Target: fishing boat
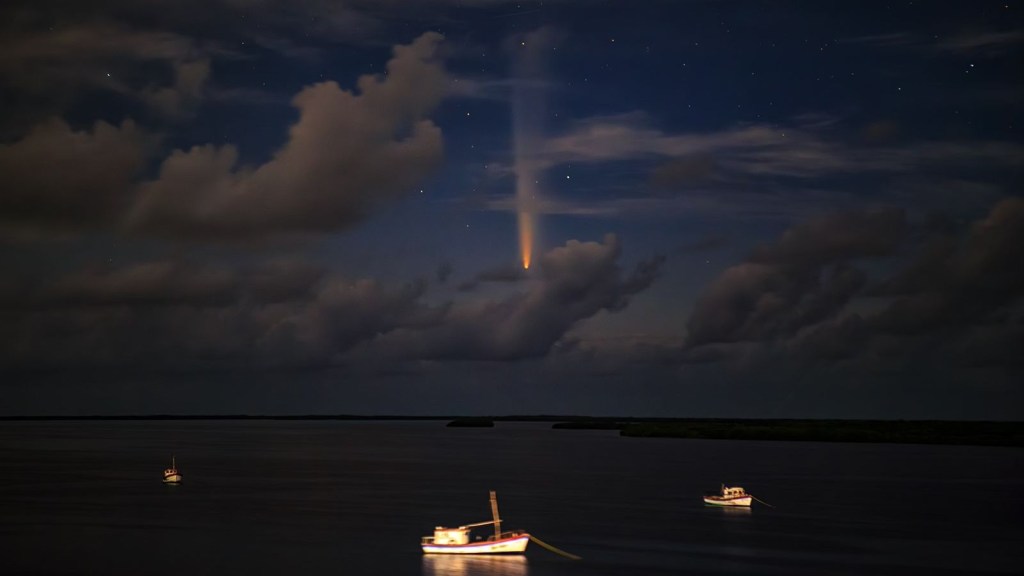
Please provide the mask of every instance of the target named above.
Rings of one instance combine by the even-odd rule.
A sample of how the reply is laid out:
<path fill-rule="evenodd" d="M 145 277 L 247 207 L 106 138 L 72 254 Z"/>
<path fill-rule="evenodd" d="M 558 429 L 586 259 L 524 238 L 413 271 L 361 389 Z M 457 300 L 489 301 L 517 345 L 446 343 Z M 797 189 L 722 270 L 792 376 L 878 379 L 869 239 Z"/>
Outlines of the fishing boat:
<path fill-rule="evenodd" d="M 709 505 L 720 506 L 732 506 L 751 507 L 752 495 L 746 493 L 743 487 L 728 487 L 723 484 L 718 494 L 708 494 L 704 496 L 704 502 Z"/>
<path fill-rule="evenodd" d="M 182 476 L 177 469 L 174 457 L 172 455 L 172 464 L 170 468 L 164 470 L 163 475 L 163 482 L 169 484 L 178 484 L 182 482 Z"/>
<path fill-rule="evenodd" d="M 495 490 L 490 492 L 490 501 L 493 520 L 468 524 L 452 528 L 440 526 L 435 527 L 433 536 L 424 536 L 421 540 L 421 546 L 424 554 L 523 554 L 531 538 L 529 534 L 521 530 L 502 532 Z M 494 533 L 485 538 L 478 536 L 475 540 L 470 538 L 472 528 L 494 525 Z"/>

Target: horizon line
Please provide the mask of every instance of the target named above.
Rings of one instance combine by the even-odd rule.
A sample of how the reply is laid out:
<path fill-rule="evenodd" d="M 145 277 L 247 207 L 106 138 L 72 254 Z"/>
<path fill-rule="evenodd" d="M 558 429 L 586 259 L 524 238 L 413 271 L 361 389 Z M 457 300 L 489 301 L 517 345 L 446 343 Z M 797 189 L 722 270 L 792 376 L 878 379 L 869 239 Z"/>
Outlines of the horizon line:
<path fill-rule="evenodd" d="M 766 417 L 741 417 L 629 416 L 595 416 L 579 414 L 521 414 L 499 415 L 463 415 L 453 414 L 443 415 L 377 414 L 368 415 L 354 414 L 257 414 L 238 413 L 228 414 L 196 414 L 155 413 L 151 414 L 96 414 L 66 415 L 54 414 L 20 415 L 0 415 L 0 421 L 63 421 L 86 420 L 393 420 L 429 421 L 467 419 L 518 422 L 579 421 L 627 422 L 668 422 L 691 421 L 720 422 L 803 422 L 810 421 L 825 422 L 829 421 L 842 422 L 989 422 L 1024 423 L 1024 420 L 909 418 Z"/>

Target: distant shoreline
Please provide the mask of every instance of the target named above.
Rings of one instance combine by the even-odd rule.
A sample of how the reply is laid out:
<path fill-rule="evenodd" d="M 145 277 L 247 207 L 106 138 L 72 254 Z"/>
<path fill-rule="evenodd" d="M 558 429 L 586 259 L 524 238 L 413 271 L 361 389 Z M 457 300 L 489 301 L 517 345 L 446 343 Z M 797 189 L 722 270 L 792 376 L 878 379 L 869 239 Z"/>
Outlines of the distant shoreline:
<path fill-rule="evenodd" d="M 363 414 L 114 414 L 44 415 L 0 415 L 0 421 L 35 420 L 329 420 L 487 420 L 511 422 L 559 422 L 589 424 L 602 423 L 771 423 L 803 422 L 856 423 L 892 423 L 897 422 L 918 423 L 997 424 L 1024 425 L 1024 421 L 920 419 L 853 419 L 831 418 L 723 418 L 679 417 L 608 416 L 542 414 L 504 415 L 471 415 L 457 414 L 441 415 Z"/>
<path fill-rule="evenodd" d="M 929 420 L 776 419 L 597 417 L 566 415 L 520 415 L 472 417 L 456 415 L 423 416 L 405 415 L 285 415 L 215 414 L 193 415 L 153 414 L 149 415 L 77 415 L 0 416 L 0 422 L 69 421 L 253 421 L 265 420 L 286 421 L 447 421 L 457 427 L 472 423 L 478 428 L 482 422 L 552 422 L 555 429 L 582 430 L 616 430 L 625 437 L 744 440 L 891 443 L 1024 447 L 1024 422 Z"/>

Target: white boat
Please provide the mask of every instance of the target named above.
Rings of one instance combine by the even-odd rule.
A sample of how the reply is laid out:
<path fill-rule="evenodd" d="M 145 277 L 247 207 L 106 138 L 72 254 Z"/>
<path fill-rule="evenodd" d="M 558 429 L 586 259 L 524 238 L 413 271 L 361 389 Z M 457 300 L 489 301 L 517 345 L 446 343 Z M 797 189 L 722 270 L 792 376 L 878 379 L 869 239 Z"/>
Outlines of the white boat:
<path fill-rule="evenodd" d="M 424 536 L 421 540 L 421 546 L 424 554 L 520 554 L 524 552 L 530 540 L 530 535 L 522 530 L 502 532 L 495 491 L 490 491 L 490 497 L 493 519 L 489 521 L 467 524 L 452 528 L 440 526 L 435 527 L 433 536 Z M 481 537 L 471 540 L 471 528 L 494 525 L 494 533 L 485 538 Z"/>
<path fill-rule="evenodd" d="M 718 494 L 709 494 L 704 496 L 704 502 L 709 505 L 720 506 L 731 506 L 750 507 L 753 497 L 749 494 L 741 487 L 728 487 L 723 484 Z"/>
<path fill-rule="evenodd" d="M 174 457 L 172 455 L 172 466 L 169 468 L 164 470 L 163 475 L 163 482 L 169 484 L 177 484 L 182 482 L 182 476 L 177 469 Z"/>

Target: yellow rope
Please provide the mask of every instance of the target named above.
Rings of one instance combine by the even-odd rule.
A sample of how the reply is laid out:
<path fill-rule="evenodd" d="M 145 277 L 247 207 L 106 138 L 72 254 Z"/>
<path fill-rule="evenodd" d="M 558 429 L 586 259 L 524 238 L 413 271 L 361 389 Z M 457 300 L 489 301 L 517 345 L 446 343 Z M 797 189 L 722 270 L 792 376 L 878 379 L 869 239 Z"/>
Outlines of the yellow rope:
<path fill-rule="evenodd" d="M 552 552 L 573 560 L 581 560 L 582 558 L 567 552 L 559 549 L 553 546 L 542 541 L 534 536 L 530 535 L 530 540 Z"/>
<path fill-rule="evenodd" d="M 769 507 L 774 508 L 774 506 L 757 498 L 758 497 L 751 496 L 752 498 L 758 502 L 763 504 Z"/>

